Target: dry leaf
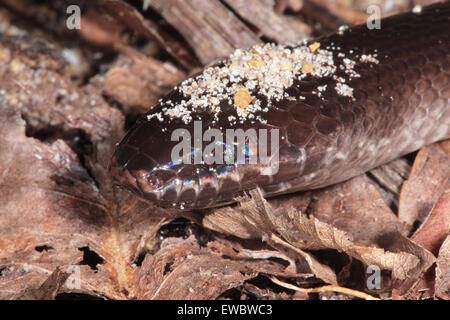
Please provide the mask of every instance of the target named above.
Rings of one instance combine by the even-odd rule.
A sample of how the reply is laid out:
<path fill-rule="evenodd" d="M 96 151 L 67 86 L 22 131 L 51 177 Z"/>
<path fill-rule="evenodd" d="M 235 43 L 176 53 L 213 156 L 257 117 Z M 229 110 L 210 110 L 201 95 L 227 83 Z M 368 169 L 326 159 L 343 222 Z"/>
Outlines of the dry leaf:
<path fill-rule="evenodd" d="M 411 225 L 417 221 L 422 223 L 426 218 L 442 193 L 447 187 L 450 177 L 450 153 L 449 149 L 450 141 L 443 141 L 423 148 L 419 151 L 411 171 L 410 176 L 403 186 L 400 194 L 399 205 L 399 219 Z"/>
<path fill-rule="evenodd" d="M 344 252 L 368 265 L 376 265 L 383 269 L 392 271 L 395 278 L 402 279 L 409 277 L 417 277 L 435 261 L 433 255 L 403 236 L 397 231 L 386 233 L 383 239 L 383 244 L 386 249 L 374 246 L 367 246 L 353 241 L 348 233 L 330 224 L 321 221 L 314 217 L 310 218 L 294 209 L 273 211 L 258 192 L 252 192 L 252 201 L 242 201 L 239 207 L 232 208 L 228 207 L 215 210 L 204 217 L 202 222 L 204 226 L 214 230 L 240 237 L 266 239 L 273 233 L 280 236 L 285 241 L 297 248 L 307 250 L 333 249 Z M 352 184 L 351 180 L 343 185 Z"/>
<path fill-rule="evenodd" d="M 437 261 L 436 274 L 435 295 L 443 299 L 450 300 L 450 236 L 447 236 L 446 240 L 445 240 L 440 249 L 439 254 Z"/>
<path fill-rule="evenodd" d="M 212 251 L 211 247 L 217 248 L 221 246 L 213 242 L 206 247 L 200 247 L 193 236 L 184 240 L 177 238 L 169 238 L 162 242 L 161 248 L 154 256 L 148 255 L 140 268 L 137 287 L 138 287 L 138 299 L 213 299 L 229 289 L 242 285 L 246 279 L 253 278 L 260 272 L 272 274 L 280 274 L 284 270 L 283 266 L 266 259 L 267 255 L 261 255 L 261 251 L 254 252 L 250 257 L 250 252 L 246 252 L 247 259 L 238 260 L 223 257 L 220 252 Z"/>
<path fill-rule="evenodd" d="M 446 191 L 441 196 L 430 214 L 422 225 L 410 239 L 437 256 L 442 244 L 448 235 L 450 226 L 450 191 Z M 393 291 L 393 296 L 398 299 L 424 299 L 431 298 L 435 295 L 434 291 L 435 283 L 435 268 L 434 266 L 418 279 L 413 278 L 401 283 L 396 283 L 396 286 Z"/>
<path fill-rule="evenodd" d="M 166 1 L 145 2 L 154 13 L 120 0 L 103 0 L 83 5 L 82 31 L 69 31 L 66 26 L 66 13 L 60 1 L 45 2 L 39 5 L 25 1 L 8 1 L 8 6 L 0 6 L 1 29 L 0 54 L 0 299 L 55 299 L 74 293 L 100 298 L 207 299 L 215 298 L 308 299 L 307 292 L 319 292 L 319 298 L 349 299 L 344 295 L 320 292 L 320 288 L 338 288 L 342 281 L 364 290 L 359 268 L 372 263 L 392 272 L 394 280 L 393 298 L 416 299 L 435 296 L 448 300 L 448 188 L 450 143 L 446 142 L 427 147 L 420 152 L 408 181 L 402 191 L 399 220 L 393 213 L 399 188 L 409 170 L 407 160 L 397 160 L 367 174 L 381 186 L 381 191 L 364 176 L 330 188 L 265 200 L 255 190 L 237 206 L 210 210 L 203 216 L 197 212 L 181 215 L 219 233 L 192 225 L 182 228 L 184 235 L 163 234 L 180 215 L 156 207 L 123 190 L 113 188 L 107 168 L 115 145 L 124 134 L 125 115 L 131 121 L 135 110 L 149 107 L 186 74 L 159 59 L 168 59 L 188 73 L 218 57 L 225 56 L 236 47 L 247 47 L 262 40 L 276 39 L 282 42 L 296 42 L 313 31 L 292 12 L 282 14 L 285 8 L 310 16 L 327 28 L 335 28 L 345 22 L 313 2 L 289 1 L 230 1 L 205 1 L 177 2 L 176 8 Z M 283 292 L 269 280 L 273 276 L 295 283 L 299 293 Z M 405 238 L 406 228 L 400 221 L 405 221 L 410 232 L 417 221 L 422 223 L 411 239 Z M 16 24 L 24 19 L 39 23 Z M 437 255 L 436 269 L 430 267 L 435 259 Z M 96 46 L 92 48 L 78 38 Z M 322 287 L 324 281 L 334 285 Z M 161 18 L 154 19 L 155 11 Z"/>

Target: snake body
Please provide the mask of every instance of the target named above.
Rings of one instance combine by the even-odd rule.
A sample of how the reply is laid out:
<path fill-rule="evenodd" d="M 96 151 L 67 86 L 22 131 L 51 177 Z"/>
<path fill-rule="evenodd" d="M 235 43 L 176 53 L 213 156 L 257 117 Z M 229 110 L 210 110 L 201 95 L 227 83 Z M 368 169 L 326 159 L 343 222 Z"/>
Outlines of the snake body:
<path fill-rule="evenodd" d="M 303 190 L 320 188 L 346 180 L 428 144 L 450 137 L 450 3 L 446 2 L 423 8 L 420 13 L 406 13 L 381 20 L 381 28 L 371 30 L 365 25 L 352 27 L 327 37 L 292 47 L 260 45 L 245 51 L 241 50 L 228 59 L 220 62 L 178 86 L 156 106 L 138 120 L 118 146 L 111 163 L 111 171 L 116 183 L 132 190 L 143 197 L 162 206 L 189 210 L 216 206 L 232 202 L 245 191 L 259 186 L 266 197 Z M 279 129 L 278 171 L 271 175 L 263 174 L 264 165 L 245 163 L 178 163 L 173 161 L 171 153 L 179 141 L 172 141 L 172 131 L 182 128 L 193 135 L 195 120 L 201 120 L 202 129 L 256 129 Z M 261 148 L 250 150 L 244 148 L 246 154 L 262 152 Z M 203 147 L 210 142 L 201 142 Z"/>

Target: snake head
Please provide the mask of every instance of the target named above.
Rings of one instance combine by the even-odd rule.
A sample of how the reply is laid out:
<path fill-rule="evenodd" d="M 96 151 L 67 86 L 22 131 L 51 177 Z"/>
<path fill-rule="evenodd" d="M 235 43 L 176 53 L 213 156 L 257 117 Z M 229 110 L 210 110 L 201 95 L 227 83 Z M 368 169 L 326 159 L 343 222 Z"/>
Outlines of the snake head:
<path fill-rule="evenodd" d="M 231 199 L 240 191 L 240 186 L 237 182 L 235 168 L 233 164 L 214 165 L 196 161 L 194 147 L 188 148 L 187 156 L 174 159 L 173 150 L 179 145 L 179 141 L 173 141 L 172 134 L 176 129 L 181 129 L 188 133 L 193 132 L 194 128 L 180 123 L 162 123 L 154 118 L 149 120 L 143 116 L 132 128 L 118 145 L 111 161 L 110 170 L 115 184 L 122 186 L 136 193 L 145 199 L 155 203 L 160 207 L 187 210 L 212 206 L 219 202 Z"/>
<path fill-rule="evenodd" d="M 218 122 L 213 129 L 211 121 L 207 122 L 194 121 L 188 124 L 177 122 L 162 122 L 154 117 L 145 116 L 140 119 L 118 145 L 111 162 L 110 169 L 115 183 L 131 190 L 147 200 L 154 202 L 161 207 L 187 210 L 205 208 L 234 202 L 238 196 L 242 196 L 244 191 L 269 182 L 271 178 L 265 173 L 273 168 L 261 164 L 256 156 L 260 156 L 262 151 L 268 152 L 262 145 L 256 135 L 257 130 L 249 127 L 239 128 L 234 128 L 234 134 L 242 133 L 244 137 L 232 136 L 233 142 L 227 140 L 225 123 Z M 220 135 L 223 139 L 207 139 L 196 145 L 198 131 L 203 140 L 211 132 Z M 272 141 L 273 133 L 267 134 L 269 128 L 263 128 L 264 137 Z M 277 157 L 270 157 L 274 164 L 278 165 Z M 207 119 L 208 115 L 204 115 L 201 119 Z M 237 156 L 242 155 L 240 163 Z M 189 144 L 183 147 L 185 140 Z M 231 153 L 234 158 L 228 160 Z M 254 159 L 254 163 L 249 162 Z"/>
<path fill-rule="evenodd" d="M 184 209 L 183 203 L 178 200 L 183 192 L 183 182 L 180 178 L 183 168 L 182 163 L 174 163 L 171 158 L 170 150 L 174 143 L 163 129 L 158 121 L 148 121 L 142 116 L 118 145 L 111 161 L 110 170 L 114 183 L 130 190 L 147 200 L 158 203 L 159 206 L 169 208 L 175 207 Z M 198 188 L 197 184 L 198 178 L 194 175 L 191 176 L 191 188 Z M 189 208 L 189 201 L 185 206 Z M 187 195 L 183 198 L 189 198 Z"/>

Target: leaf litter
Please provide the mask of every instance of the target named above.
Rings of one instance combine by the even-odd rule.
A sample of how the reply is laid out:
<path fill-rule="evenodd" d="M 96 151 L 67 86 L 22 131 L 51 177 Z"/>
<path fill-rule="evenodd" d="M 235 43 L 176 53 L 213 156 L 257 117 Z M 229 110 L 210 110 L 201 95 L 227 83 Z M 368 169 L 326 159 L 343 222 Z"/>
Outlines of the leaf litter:
<path fill-rule="evenodd" d="M 181 215 L 157 208 L 124 190 L 114 188 L 108 174 L 108 163 L 115 146 L 124 133 L 126 115 L 158 98 L 186 73 L 170 65 L 171 77 L 165 77 L 162 86 L 151 77 L 154 72 L 164 74 L 169 66 L 134 51 L 116 32 L 110 45 L 122 55 L 105 75 L 97 74 L 79 87 L 71 79 L 73 71 L 59 55 L 59 49 L 36 37 L 0 37 L 0 299 L 53 299 L 64 294 L 83 294 L 104 299 L 215 299 L 252 297 L 270 299 L 308 299 L 319 293 L 320 298 L 337 291 L 339 297 L 413 299 L 434 298 L 449 299 L 448 182 L 450 171 L 450 152 L 447 141 L 425 147 L 418 153 L 407 181 L 401 186 L 409 166 L 398 160 L 341 184 L 324 189 L 264 200 L 256 189 L 236 205 Z M 166 48 L 181 66 L 195 65 L 190 52 L 183 50 L 157 26 L 150 23 L 122 1 L 103 1 L 109 6 L 126 12 L 128 20 L 141 34 L 165 44 Z M 365 286 L 366 266 L 376 265 L 382 270 L 383 283 L 392 286 L 381 290 L 370 290 Z M 182 216 L 197 226 L 183 236 L 171 234 L 163 236 L 160 231 Z M 398 217 L 391 208 L 397 198 L 399 211 Z M 95 15 L 84 17 L 92 23 L 96 21 Z M 123 109 L 112 107 L 117 101 Z"/>

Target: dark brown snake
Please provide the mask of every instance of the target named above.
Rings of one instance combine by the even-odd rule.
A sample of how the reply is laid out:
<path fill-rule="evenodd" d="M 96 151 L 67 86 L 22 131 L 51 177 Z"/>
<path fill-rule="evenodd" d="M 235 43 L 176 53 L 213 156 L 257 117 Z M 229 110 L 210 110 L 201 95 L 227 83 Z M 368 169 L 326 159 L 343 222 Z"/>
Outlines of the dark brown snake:
<path fill-rule="evenodd" d="M 347 180 L 393 159 L 416 150 L 425 145 L 450 137 L 450 2 L 424 7 L 420 13 L 406 13 L 381 20 L 381 29 L 370 29 L 365 25 L 356 26 L 317 41 L 321 49 L 309 48 L 314 55 L 322 49 L 330 53 L 337 70 L 319 77 L 310 71 L 312 65 L 302 66 L 303 77 L 294 79 L 293 83 L 286 86 L 284 96 L 275 100 L 257 90 L 264 85 L 257 83 L 257 88 L 243 91 L 260 101 L 260 109 L 255 111 L 253 120 L 247 118 L 242 122 L 229 120 L 237 118 L 236 89 L 230 99 L 221 99 L 217 109 L 188 107 L 193 120 L 202 120 L 203 129 L 216 128 L 222 130 L 229 128 L 279 129 L 278 172 L 273 175 L 262 175 L 262 164 L 195 164 L 173 163 L 170 152 L 179 141 L 171 141 L 171 134 L 175 129 L 185 128 L 193 135 L 194 121 L 184 121 L 178 116 L 167 116 L 167 108 L 174 108 L 188 99 L 191 91 L 182 93 L 176 88 L 158 105 L 138 120 L 118 146 L 112 160 L 111 171 L 116 183 L 132 190 L 144 198 L 155 202 L 160 206 L 189 210 L 211 207 L 232 202 L 245 191 L 259 186 L 265 197 L 323 187 Z M 215 66 L 222 67 L 230 60 L 225 60 Z M 248 61 L 249 65 L 259 66 L 257 62 Z M 191 79 L 191 87 L 196 88 L 201 82 L 193 84 Z"/>

